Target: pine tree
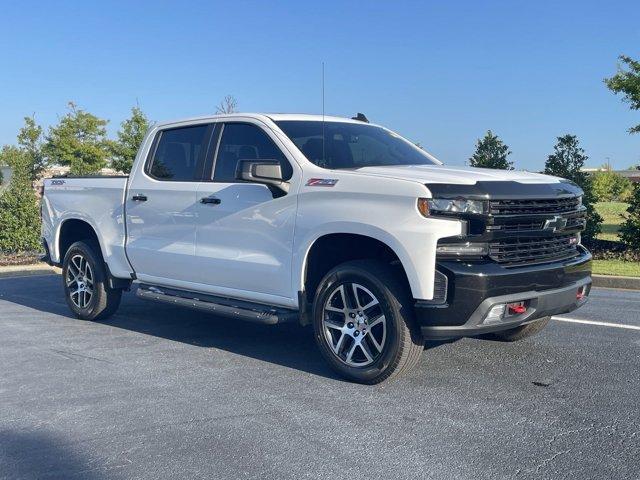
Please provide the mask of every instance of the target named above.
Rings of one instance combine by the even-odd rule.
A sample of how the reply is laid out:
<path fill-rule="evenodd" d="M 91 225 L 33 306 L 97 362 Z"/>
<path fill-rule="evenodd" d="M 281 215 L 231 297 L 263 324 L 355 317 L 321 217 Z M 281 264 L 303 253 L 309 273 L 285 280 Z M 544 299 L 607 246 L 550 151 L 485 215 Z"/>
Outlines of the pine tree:
<path fill-rule="evenodd" d="M 128 174 L 131 170 L 134 159 L 147 131 L 149 127 L 149 120 L 141 109 L 137 106 L 132 108 L 132 113 L 130 118 L 122 122 L 121 127 L 117 134 L 118 138 L 113 144 L 113 153 L 114 157 L 111 164 L 114 169 Z"/>
<path fill-rule="evenodd" d="M 488 130 L 485 136 L 477 141 L 476 150 L 469 160 L 470 165 L 474 167 L 492 168 L 494 169 L 513 170 L 513 163 L 506 158 L 511 154 L 507 145 L 504 144 L 500 138 Z"/>
<path fill-rule="evenodd" d="M 554 148 L 554 153 L 548 156 L 545 166 L 544 173 L 564 178 L 570 180 L 576 184 L 584 191 L 583 202 L 587 210 L 587 222 L 586 227 L 582 235 L 585 240 L 594 240 L 597 235 L 601 230 L 602 217 L 596 212 L 593 205 L 596 200 L 593 193 L 593 189 L 591 180 L 588 174 L 582 171 L 584 164 L 588 159 L 583 149 L 579 146 L 579 142 L 576 136 L 568 134 L 561 137 L 557 137 L 557 142 Z"/>

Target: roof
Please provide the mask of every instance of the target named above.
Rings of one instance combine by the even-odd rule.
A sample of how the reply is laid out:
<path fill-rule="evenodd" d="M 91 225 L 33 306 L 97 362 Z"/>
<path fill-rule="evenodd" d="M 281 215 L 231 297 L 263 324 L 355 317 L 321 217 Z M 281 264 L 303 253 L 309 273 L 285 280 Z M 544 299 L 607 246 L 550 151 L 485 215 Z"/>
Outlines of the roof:
<path fill-rule="evenodd" d="M 333 116 L 328 116 L 309 114 L 285 113 L 240 113 L 221 114 L 192 117 L 157 123 L 159 127 L 181 123 L 221 119 L 246 118 L 254 118 L 260 120 L 268 118 L 276 122 L 281 121 L 321 121 L 324 119 L 325 122 L 341 122 L 362 124 L 363 122 L 349 118 Z"/>

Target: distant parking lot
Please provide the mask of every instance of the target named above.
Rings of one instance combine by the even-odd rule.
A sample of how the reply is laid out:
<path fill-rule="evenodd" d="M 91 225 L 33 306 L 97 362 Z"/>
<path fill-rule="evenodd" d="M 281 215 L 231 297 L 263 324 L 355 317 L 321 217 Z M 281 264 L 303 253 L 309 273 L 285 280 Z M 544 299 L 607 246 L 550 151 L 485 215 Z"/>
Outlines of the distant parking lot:
<path fill-rule="evenodd" d="M 274 478 L 390 479 L 395 478 L 637 478 L 640 470 L 640 292 L 593 289 L 591 301 L 586 307 L 551 323 L 540 335 L 519 343 L 508 344 L 472 339 L 427 346 L 419 369 L 395 383 L 369 387 L 343 382 L 330 371 L 316 349 L 310 331 L 292 324 L 274 327 L 244 323 L 143 301 L 126 294 L 119 312 L 106 323 L 83 322 L 69 317 L 58 275 L 0 279 L 0 478 Z"/>

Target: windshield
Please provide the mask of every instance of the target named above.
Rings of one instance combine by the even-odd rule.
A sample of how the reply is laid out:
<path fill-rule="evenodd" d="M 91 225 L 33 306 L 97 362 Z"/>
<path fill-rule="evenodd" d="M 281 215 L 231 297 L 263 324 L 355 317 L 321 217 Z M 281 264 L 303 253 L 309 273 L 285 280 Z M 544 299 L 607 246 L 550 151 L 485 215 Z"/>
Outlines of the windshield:
<path fill-rule="evenodd" d="M 331 169 L 350 169 L 364 167 L 377 166 L 418 165 L 436 165 L 440 163 L 428 154 L 401 137 L 383 128 L 366 124 L 339 122 L 325 122 L 317 121 L 278 121 L 277 124 L 311 162 L 321 167 Z M 325 139 L 323 143 L 323 127 Z"/>

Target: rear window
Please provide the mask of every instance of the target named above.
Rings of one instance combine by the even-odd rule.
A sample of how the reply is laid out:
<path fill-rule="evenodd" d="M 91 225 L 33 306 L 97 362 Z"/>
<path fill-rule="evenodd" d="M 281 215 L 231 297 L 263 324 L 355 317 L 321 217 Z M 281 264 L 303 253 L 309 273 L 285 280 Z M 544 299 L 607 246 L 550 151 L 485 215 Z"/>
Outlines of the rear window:
<path fill-rule="evenodd" d="M 161 131 L 153 157 L 147 171 L 150 176 L 159 180 L 172 181 L 199 181 L 202 173 L 202 165 L 208 125 L 199 125 L 190 127 L 178 128 Z"/>

